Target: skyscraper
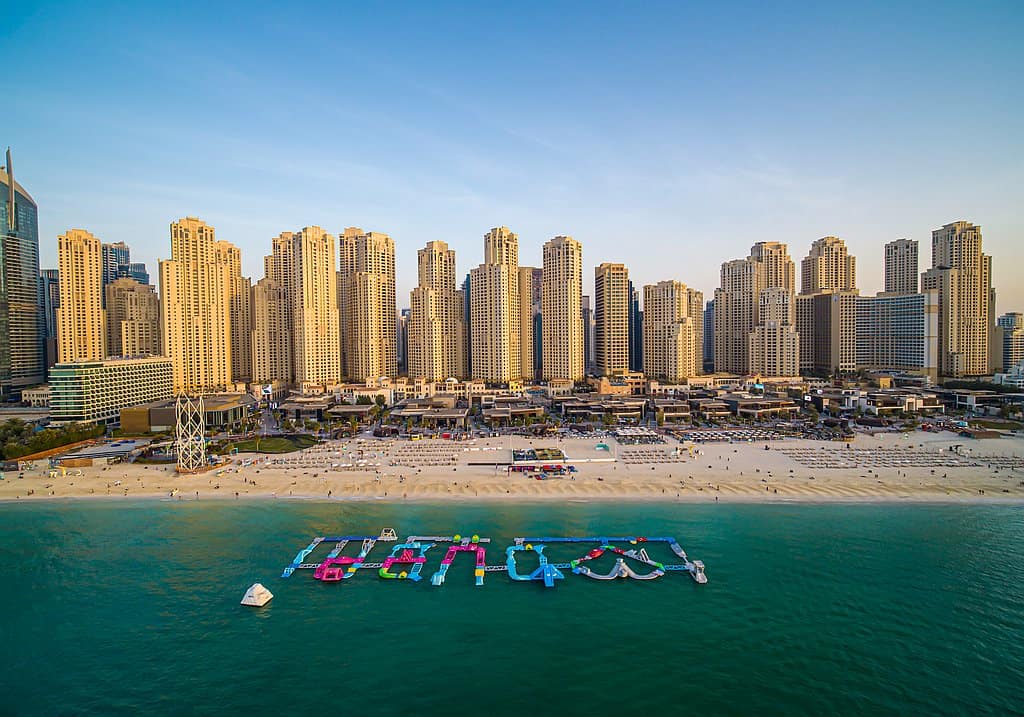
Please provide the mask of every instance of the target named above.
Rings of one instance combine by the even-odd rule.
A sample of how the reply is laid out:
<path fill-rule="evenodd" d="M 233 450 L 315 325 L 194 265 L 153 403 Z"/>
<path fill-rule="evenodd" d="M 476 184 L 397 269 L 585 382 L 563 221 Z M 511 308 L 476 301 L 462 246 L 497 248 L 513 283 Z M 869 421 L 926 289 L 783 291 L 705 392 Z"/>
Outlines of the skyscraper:
<path fill-rule="evenodd" d="M 628 289 L 629 295 L 629 369 L 633 372 L 643 372 L 643 313 L 641 309 L 639 292 L 630 280 Z"/>
<path fill-rule="evenodd" d="M 999 317 L 996 324 L 1002 329 L 1001 366 L 1003 371 L 1009 371 L 1024 359 L 1024 314 L 1017 312 L 1009 312 Z"/>
<path fill-rule="evenodd" d="M 703 364 L 704 372 L 710 373 L 715 371 L 714 350 L 714 310 L 715 302 L 712 300 L 706 303 L 703 319 L 704 328 L 703 347 Z"/>
<path fill-rule="evenodd" d="M 599 376 L 612 376 L 629 370 L 630 308 L 630 285 L 627 268 L 621 263 L 603 263 L 595 268 L 595 373 Z"/>
<path fill-rule="evenodd" d="M 410 378 L 438 381 L 453 377 L 462 378 L 466 376 L 463 358 L 464 330 L 462 295 L 456 288 L 456 268 L 455 253 L 444 241 L 431 241 L 418 252 L 418 286 L 411 291 L 408 331 L 408 374 Z"/>
<path fill-rule="evenodd" d="M 59 275 L 59 269 L 43 269 L 40 273 L 40 285 L 44 322 L 44 330 L 43 328 L 45 364 L 47 370 L 57 362 L 57 310 L 60 304 Z"/>
<path fill-rule="evenodd" d="M 758 298 L 758 309 L 759 319 L 751 334 L 749 345 L 749 373 L 754 375 L 771 376 L 799 376 L 800 338 L 795 328 L 794 319 L 794 296 L 792 292 L 782 287 L 771 287 L 760 291 Z"/>
<path fill-rule="evenodd" d="M 290 287 L 293 346 L 292 360 L 295 385 L 303 390 L 313 389 L 341 381 L 342 372 L 339 349 L 340 345 L 336 266 L 335 236 L 316 226 L 310 226 L 292 234 L 291 258 L 294 266 Z"/>
<path fill-rule="evenodd" d="M 226 390 L 232 383 L 231 336 L 231 303 L 229 267 L 220 260 L 214 229 L 196 217 L 186 217 L 170 225 L 171 243 L 171 258 L 159 262 L 161 313 L 161 337 L 164 353 L 172 362 L 174 391 L 199 392 Z"/>
<path fill-rule="evenodd" d="M 60 283 L 61 301 L 57 311 L 58 331 L 58 362 L 63 363 L 90 361 L 100 361 L 106 358 L 106 342 L 105 319 L 102 303 L 102 253 L 100 240 L 86 230 L 73 229 L 58 237 L 58 264 L 61 279 Z"/>
<path fill-rule="evenodd" d="M 494 228 L 484 236 L 484 262 L 470 272 L 470 317 L 472 336 L 470 348 L 472 378 L 495 384 L 507 384 L 522 378 L 521 347 L 522 327 L 518 267 L 518 237 L 505 226 Z"/>
<path fill-rule="evenodd" d="M 904 238 L 890 242 L 885 245 L 884 272 L 885 278 L 884 293 L 904 295 L 918 293 L 918 241 Z"/>
<path fill-rule="evenodd" d="M 409 365 L 409 351 L 408 334 L 410 314 L 411 308 L 404 308 L 399 311 L 397 322 L 396 337 L 397 363 L 399 375 L 408 375 Z M 460 354 L 464 360 L 465 352 L 465 341 L 459 348 Z M 460 291 L 460 300 L 464 304 Z"/>
<path fill-rule="evenodd" d="M 801 293 L 806 295 L 829 291 L 853 290 L 856 286 L 856 259 L 849 254 L 844 241 L 834 236 L 826 236 L 813 242 L 809 252 L 802 262 Z"/>
<path fill-rule="evenodd" d="M 392 377 L 397 375 L 395 265 L 394 242 L 386 233 L 366 232 L 358 228 L 346 228 L 340 239 L 340 270 L 338 276 L 341 352 L 344 360 L 343 371 L 350 380 L 362 381 L 368 378 Z"/>
<path fill-rule="evenodd" d="M 251 319 L 251 280 L 241 275 L 241 256 L 238 248 L 226 241 L 218 241 L 215 247 L 219 261 L 227 266 L 229 302 L 231 323 L 231 373 L 233 382 L 247 382 L 252 378 Z"/>
<path fill-rule="evenodd" d="M 45 374 L 43 333 L 45 325 L 39 293 L 38 211 L 35 202 L 23 187 L 15 181 L 10 147 L 6 154 L 6 170 L 0 170 L 0 190 L 4 194 L 0 204 L 0 325 L 0 399 L 20 396 L 21 390 L 41 383 Z"/>
<path fill-rule="evenodd" d="M 117 278 L 129 278 L 134 280 L 143 285 L 150 285 L 150 277 L 145 263 L 130 263 L 119 265 L 117 272 Z"/>
<path fill-rule="evenodd" d="M 542 352 L 543 339 L 540 330 L 542 324 L 540 319 L 542 304 L 542 269 L 532 267 L 520 266 L 518 270 L 519 276 L 520 310 L 520 338 L 521 370 L 523 381 L 539 381 L 541 374 Z"/>
<path fill-rule="evenodd" d="M 855 371 L 857 362 L 856 327 L 857 316 L 856 259 L 848 253 L 844 240 L 830 236 L 816 240 L 802 263 L 802 276 L 801 293 L 795 298 L 796 324 L 800 342 L 800 371 L 813 374 L 824 375 Z"/>
<path fill-rule="evenodd" d="M 158 298 L 153 287 L 128 278 L 118 278 L 106 286 L 107 353 L 111 356 L 134 357 L 146 354 L 161 355 L 160 332 L 160 310 Z"/>
<path fill-rule="evenodd" d="M 557 236 L 543 245 L 542 294 L 542 379 L 546 381 L 558 380 L 581 381 L 585 375 L 585 354 L 582 285 L 582 245 L 571 237 Z"/>
<path fill-rule="evenodd" d="M 703 325 L 703 296 L 701 292 L 690 289 L 680 281 L 663 281 L 656 284 L 644 286 L 644 373 L 649 377 L 671 382 L 680 382 L 699 373 L 701 364 Z"/>
<path fill-rule="evenodd" d="M 288 384 L 292 382 L 292 342 L 288 295 L 287 290 L 268 276 L 256 282 L 252 289 L 252 336 L 251 341 L 252 361 L 252 380 L 261 385 L 277 383 Z"/>
<path fill-rule="evenodd" d="M 120 267 L 130 264 L 130 248 L 123 242 L 116 243 L 103 243 L 101 248 L 102 254 L 102 289 L 105 302 L 105 287 L 117 279 Z"/>
<path fill-rule="evenodd" d="M 964 221 L 957 221 L 932 232 L 932 268 L 922 274 L 922 289 L 936 289 L 939 293 L 939 372 L 945 378 L 955 378 L 986 375 L 993 368 L 990 359 L 990 335 L 995 322 L 994 297 L 991 280 L 991 257 L 982 253 L 982 232 L 980 227 Z"/>
<path fill-rule="evenodd" d="M 768 375 L 793 375 L 797 374 L 799 345 L 794 356 L 775 357 L 774 352 L 781 348 L 788 350 L 796 333 L 792 302 L 795 286 L 795 268 L 785 245 L 777 242 L 759 242 L 753 246 L 749 258 L 725 262 L 721 269 L 721 284 L 715 293 L 714 330 L 716 370 L 745 375 L 756 372 Z M 782 374 L 772 374 L 758 369 L 765 366 L 789 368 L 794 357 L 797 363 L 793 371 Z M 767 319 L 773 325 L 764 331 L 756 332 L 756 328 Z M 762 293 L 771 289 L 782 290 L 774 293 L 762 302 Z M 788 311 L 782 293 L 790 296 Z M 757 357 L 757 365 L 751 367 L 751 357 Z M 763 343 L 752 347 L 754 341 Z"/>
<path fill-rule="evenodd" d="M 265 276 L 272 284 L 265 284 L 261 298 L 267 302 L 263 310 L 274 314 L 264 316 L 263 320 L 268 326 L 278 320 L 277 312 L 282 312 L 287 331 L 285 336 L 260 347 L 253 347 L 254 363 L 258 351 L 267 351 L 275 347 L 280 352 L 279 356 L 264 360 L 260 370 L 265 374 L 274 377 L 264 379 L 254 378 L 259 384 L 274 380 L 287 384 L 294 383 L 294 337 L 291 330 L 293 323 L 293 300 L 292 293 L 295 282 L 295 267 L 293 251 L 294 234 L 290 232 L 283 232 L 272 239 L 272 250 L 270 255 L 264 257 Z M 339 341 L 342 334 L 339 320 Z M 254 302 L 257 297 L 254 292 Z M 253 369 L 256 373 L 255 362 Z"/>

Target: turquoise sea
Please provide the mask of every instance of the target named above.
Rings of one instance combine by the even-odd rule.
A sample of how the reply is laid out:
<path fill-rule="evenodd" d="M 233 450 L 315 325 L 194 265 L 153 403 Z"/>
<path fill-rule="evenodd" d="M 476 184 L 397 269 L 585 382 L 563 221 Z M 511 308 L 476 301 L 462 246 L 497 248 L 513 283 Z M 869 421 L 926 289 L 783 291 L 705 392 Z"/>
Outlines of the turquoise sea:
<path fill-rule="evenodd" d="M 1024 712 L 1024 507 L 1004 505 L 436 505 L 275 502 L 96 502 L 0 505 L 0 714 L 115 714 L 572 715 L 1019 714 Z M 653 581 L 598 582 L 570 574 L 553 589 L 488 573 L 484 587 L 474 587 L 470 558 L 457 559 L 444 586 L 381 579 L 370 569 L 341 584 L 318 584 L 307 570 L 280 580 L 281 570 L 315 534 L 377 532 L 385 525 L 407 534 L 477 533 L 494 538 L 487 562 L 500 563 L 513 536 L 527 534 L 668 534 L 707 565 L 708 585 L 698 586 L 684 572 Z M 265 583 L 277 596 L 264 610 L 242 608 L 237 601 L 254 580 Z M 442 555 L 436 547 L 424 574 L 429 577 Z M 566 560 L 581 551 L 566 549 L 551 555 Z M 371 557 L 383 558 L 389 548 L 379 543 Z"/>

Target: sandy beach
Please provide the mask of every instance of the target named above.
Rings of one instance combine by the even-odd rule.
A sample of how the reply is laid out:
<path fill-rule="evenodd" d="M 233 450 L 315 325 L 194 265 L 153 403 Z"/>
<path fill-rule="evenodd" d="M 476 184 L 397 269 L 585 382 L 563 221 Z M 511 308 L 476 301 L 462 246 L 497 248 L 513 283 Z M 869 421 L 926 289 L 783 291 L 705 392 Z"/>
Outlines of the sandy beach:
<path fill-rule="evenodd" d="M 621 445 L 608 438 L 541 440 L 512 437 L 481 439 L 474 442 L 374 440 L 329 441 L 306 451 L 273 456 L 240 453 L 224 466 L 199 475 L 178 475 L 172 466 L 125 464 L 69 470 L 55 478 L 42 461 L 19 476 L 10 472 L 0 484 L 0 501 L 82 498 L 156 498 L 182 500 L 284 499 L 421 501 L 468 500 L 559 501 L 819 501 L 1024 501 L 1024 439 L 1018 437 L 966 442 L 953 434 L 915 433 L 874 436 L 859 435 L 852 444 L 796 440 L 734 444 L 716 443 L 691 447 L 674 442 L 641 446 Z M 558 447 L 578 469 L 572 476 L 540 480 L 487 464 L 507 460 L 512 448 Z M 607 443 L 609 451 L 595 449 L 598 442 Z"/>

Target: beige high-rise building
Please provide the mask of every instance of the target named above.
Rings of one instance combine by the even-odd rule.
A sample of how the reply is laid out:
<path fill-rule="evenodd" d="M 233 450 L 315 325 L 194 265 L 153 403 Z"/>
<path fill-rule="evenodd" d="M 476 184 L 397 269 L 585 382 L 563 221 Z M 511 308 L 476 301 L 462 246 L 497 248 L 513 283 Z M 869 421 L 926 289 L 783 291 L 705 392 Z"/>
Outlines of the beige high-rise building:
<path fill-rule="evenodd" d="M 752 331 L 749 344 L 749 374 L 778 377 L 799 376 L 800 346 L 800 338 L 795 326 L 794 294 L 786 288 L 773 287 L 762 290 L 759 295 L 759 321 Z"/>
<path fill-rule="evenodd" d="M 919 263 L 918 254 L 918 241 L 905 238 L 890 242 L 885 245 L 884 268 L 885 281 L 884 290 L 885 294 L 902 295 L 916 294 L 918 290 Z"/>
<path fill-rule="evenodd" d="M 170 225 L 171 239 L 171 258 L 159 262 L 161 309 L 161 338 L 164 354 L 172 360 L 174 392 L 202 392 L 226 390 L 232 384 L 231 279 L 228 265 L 221 260 L 222 252 L 218 251 L 214 228 L 196 217 L 186 217 Z"/>
<path fill-rule="evenodd" d="M 539 350 L 541 345 L 540 318 L 542 307 L 543 285 L 543 270 L 535 267 L 520 266 L 518 270 L 518 280 L 520 303 L 520 340 L 521 378 L 525 381 L 535 381 L 541 379 L 541 359 Z"/>
<path fill-rule="evenodd" d="M 795 298 L 796 328 L 800 339 L 799 371 L 821 375 L 856 371 L 856 320 L 857 314 L 856 259 L 848 253 L 844 240 L 830 236 L 816 240 L 802 263 L 801 294 Z"/>
<path fill-rule="evenodd" d="M 119 278 L 106 286 L 107 353 L 112 356 L 132 357 L 161 354 L 160 333 L 160 306 L 158 297 L 153 286 L 142 284 L 130 278 Z"/>
<path fill-rule="evenodd" d="M 813 242 L 809 252 L 802 262 L 801 294 L 813 294 L 825 291 L 840 291 L 856 289 L 856 258 L 850 255 L 843 239 L 831 236 L 826 236 Z"/>
<path fill-rule="evenodd" d="M 506 384 L 519 380 L 522 376 L 521 347 L 522 322 L 518 270 L 518 237 L 505 226 L 493 229 L 484 236 L 484 262 L 470 272 L 470 307 L 472 338 L 470 350 L 472 378 L 498 384 Z"/>
<path fill-rule="evenodd" d="M 293 264 L 290 287 L 286 292 L 291 300 L 292 366 L 295 385 L 304 390 L 340 382 L 342 375 L 339 352 L 339 323 L 336 274 L 335 269 L 335 236 L 316 226 L 310 226 L 292 234 L 291 260 Z"/>
<path fill-rule="evenodd" d="M 986 375 L 991 372 L 995 358 L 992 354 L 990 342 L 995 322 L 994 297 L 991 279 L 991 257 L 982 253 L 982 232 L 980 227 L 964 221 L 957 221 L 932 232 L 932 268 L 922 274 L 921 290 L 937 290 L 939 294 L 939 373 L 944 379 Z"/>
<path fill-rule="evenodd" d="M 253 382 L 261 384 L 291 383 L 293 374 L 291 350 L 292 342 L 288 295 L 287 290 L 269 277 L 256 282 L 252 289 L 252 336 L 251 341 Z"/>
<path fill-rule="evenodd" d="M 86 230 L 72 229 L 58 237 L 58 255 L 60 304 L 57 311 L 58 362 L 63 363 L 103 360 L 106 356 L 106 341 L 105 318 L 102 300 L 102 253 L 100 240 Z"/>
<path fill-rule="evenodd" d="M 291 384 L 295 381 L 294 366 L 294 338 L 292 334 L 293 318 L 293 298 L 292 293 L 295 282 L 294 242 L 295 234 L 291 232 L 283 232 L 272 239 L 272 253 L 264 257 L 265 275 L 275 286 L 278 293 L 283 299 L 284 320 L 288 328 L 288 334 L 285 339 L 287 346 L 285 364 L 276 363 L 273 369 L 281 382 Z M 284 376 L 279 375 L 283 365 L 288 373 Z M 253 346 L 254 358 L 258 347 Z M 254 364 L 253 369 L 254 373 L 258 373 Z M 254 377 L 254 381 L 260 382 L 260 379 Z"/>
<path fill-rule="evenodd" d="M 681 382 L 698 374 L 701 363 L 703 324 L 703 293 L 688 288 L 680 281 L 663 281 L 656 284 L 644 286 L 643 357 L 644 372 L 648 377 L 670 382 Z"/>
<path fill-rule="evenodd" d="M 597 375 L 608 377 L 625 372 L 629 370 L 629 335 L 630 289 L 628 271 L 624 264 L 616 263 L 603 263 L 595 268 L 595 366 Z"/>
<path fill-rule="evenodd" d="M 542 290 L 542 381 L 558 380 L 581 381 L 585 378 L 585 355 L 582 303 L 582 244 L 571 237 L 557 236 L 543 245 Z"/>
<path fill-rule="evenodd" d="M 765 321 L 766 310 L 779 301 L 779 294 L 773 294 L 766 302 L 762 302 L 762 294 L 768 289 L 777 289 L 792 298 L 795 286 L 795 267 L 785 244 L 774 242 L 761 242 L 754 245 L 748 258 L 724 263 L 721 269 L 721 287 L 715 291 L 714 332 L 716 370 L 743 375 L 753 374 L 793 376 L 798 374 L 799 358 L 799 345 L 795 352 L 797 363 L 793 371 L 779 374 L 759 370 L 767 365 L 789 368 L 789 364 L 765 358 L 769 348 L 765 344 L 786 344 L 796 333 L 794 324 L 779 324 L 765 331 L 755 332 L 756 328 Z M 794 321 L 792 299 L 787 317 L 790 322 Z M 757 363 L 752 367 L 751 356 L 757 357 Z M 759 344 L 752 350 L 751 343 L 756 340 Z"/>
<path fill-rule="evenodd" d="M 241 257 L 239 248 L 226 241 L 217 241 L 215 249 L 219 261 L 228 267 L 228 286 L 231 320 L 231 340 L 232 382 L 246 382 L 252 379 L 251 354 L 251 280 L 241 275 Z"/>
<path fill-rule="evenodd" d="M 465 378 L 463 343 L 464 339 L 463 294 L 456 289 L 456 268 L 455 253 L 444 241 L 431 241 L 418 252 L 418 286 L 411 291 L 407 329 L 408 345 L 408 378 L 440 381 L 450 378 Z"/>
<path fill-rule="evenodd" d="M 337 276 L 340 341 L 344 373 L 351 380 L 362 381 L 368 378 L 393 377 L 398 374 L 396 337 L 397 317 L 396 303 L 394 242 L 386 233 L 366 232 L 358 228 L 346 228 L 340 239 L 340 270 Z"/>

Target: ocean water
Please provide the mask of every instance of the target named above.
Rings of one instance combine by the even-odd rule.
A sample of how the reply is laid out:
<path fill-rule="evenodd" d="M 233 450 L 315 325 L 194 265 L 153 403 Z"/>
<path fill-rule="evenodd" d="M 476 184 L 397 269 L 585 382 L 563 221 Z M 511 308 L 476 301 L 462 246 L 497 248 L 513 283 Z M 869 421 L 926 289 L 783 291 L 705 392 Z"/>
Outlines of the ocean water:
<path fill-rule="evenodd" d="M 1019 714 L 1024 712 L 1024 507 L 1003 505 L 449 505 L 271 502 L 96 502 L 0 505 L 0 714 L 291 714 L 400 715 L 805 714 Z M 281 570 L 315 534 L 376 532 L 386 525 L 406 534 L 478 533 L 494 539 L 487 562 L 501 563 L 513 536 L 527 534 L 674 534 L 691 557 L 705 560 L 709 583 L 700 587 L 683 572 L 652 581 L 595 581 L 570 574 L 553 589 L 488 573 L 484 587 L 474 587 L 469 557 L 458 558 L 444 586 L 379 579 L 371 569 L 339 584 L 319 584 L 307 570 L 280 580 Z M 276 598 L 264 609 L 242 608 L 237 601 L 254 580 L 269 586 Z M 443 554 L 435 547 L 423 575 L 429 577 Z M 568 559 L 580 549 L 548 549 L 555 560 Z M 382 559 L 390 547 L 379 543 L 370 557 Z"/>

